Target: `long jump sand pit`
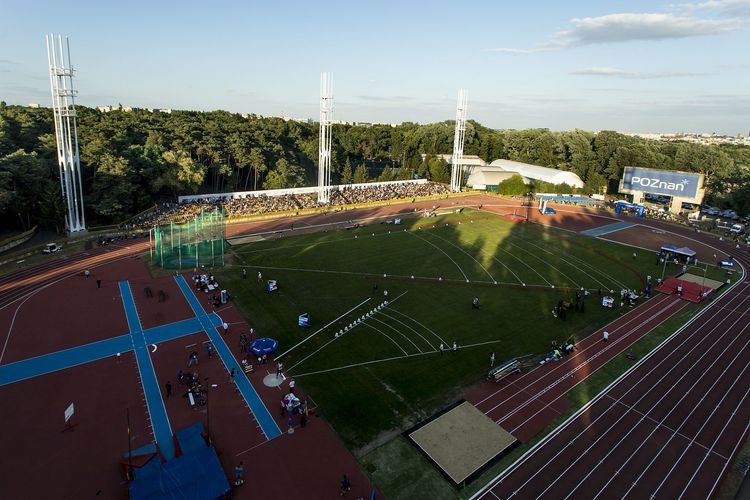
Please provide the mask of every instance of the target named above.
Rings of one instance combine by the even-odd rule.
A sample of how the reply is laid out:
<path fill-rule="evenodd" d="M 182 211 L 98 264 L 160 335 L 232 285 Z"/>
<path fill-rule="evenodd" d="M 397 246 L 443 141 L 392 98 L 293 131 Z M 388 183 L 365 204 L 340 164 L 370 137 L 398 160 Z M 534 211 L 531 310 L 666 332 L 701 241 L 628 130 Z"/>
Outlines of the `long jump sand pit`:
<path fill-rule="evenodd" d="M 464 402 L 415 430 L 407 435 L 457 486 L 516 442 L 515 438 L 469 402 Z"/>

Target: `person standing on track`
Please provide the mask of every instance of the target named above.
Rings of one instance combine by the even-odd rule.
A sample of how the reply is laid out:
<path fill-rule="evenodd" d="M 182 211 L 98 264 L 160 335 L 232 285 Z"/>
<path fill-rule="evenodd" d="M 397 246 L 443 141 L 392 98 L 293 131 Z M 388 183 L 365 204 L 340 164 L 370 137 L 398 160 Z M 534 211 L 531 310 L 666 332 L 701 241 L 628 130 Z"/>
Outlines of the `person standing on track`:
<path fill-rule="evenodd" d="M 494 365 L 495 361 L 495 354 L 496 353 L 492 352 L 490 358 L 490 367 L 491 369 Z"/>
<path fill-rule="evenodd" d="M 197 366 L 199 364 L 198 359 L 198 355 L 197 351 L 193 350 L 189 356 L 189 362 L 188 367 L 190 367 L 194 362 Z"/>
<path fill-rule="evenodd" d="M 243 463 L 241 460 L 238 465 L 235 468 L 235 486 L 239 486 L 243 484 L 244 482 L 243 476 L 244 474 L 244 468 Z"/>
<path fill-rule="evenodd" d="M 609 338 L 609 333 L 606 331 L 604 331 L 603 334 L 603 342 L 607 343 Z"/>
<path fill-rule="evenodd" d="M 172 388 L 171 381 L 167 381 L 166 385 L 165 383 L 166 394 L 166 398 L 168 398 L 171 396 L 172 392 Z"/>

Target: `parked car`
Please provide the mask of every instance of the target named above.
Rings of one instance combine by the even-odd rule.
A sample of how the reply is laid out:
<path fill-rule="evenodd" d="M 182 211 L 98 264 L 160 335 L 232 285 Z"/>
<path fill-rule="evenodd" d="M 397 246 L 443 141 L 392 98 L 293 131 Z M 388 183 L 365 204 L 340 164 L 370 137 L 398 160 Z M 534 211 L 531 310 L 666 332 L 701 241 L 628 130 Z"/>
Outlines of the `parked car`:
<path fill-rule="evenodd" d="M 62 245 L 58 245 L 57 243 L 49 243 L 43 248 L 42 252 L 46 254 L 56 253 L 62 249 Z"/>

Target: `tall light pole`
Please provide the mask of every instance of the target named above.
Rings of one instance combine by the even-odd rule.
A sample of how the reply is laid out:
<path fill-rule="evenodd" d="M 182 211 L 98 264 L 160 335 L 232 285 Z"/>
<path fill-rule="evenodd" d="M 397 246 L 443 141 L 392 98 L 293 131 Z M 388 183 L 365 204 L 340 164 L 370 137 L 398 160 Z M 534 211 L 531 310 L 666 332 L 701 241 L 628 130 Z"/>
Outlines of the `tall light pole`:
<path fill-rule="evenodd" d="M 75 97 L 77 93 L 73 87 L 73 80 L 74 72 L 70 56 L 69 42 L 66 36 L 64 48 L 62 36 L 48 35 L 46 39 L 56 141 L 59 171 L 62 194 L 66 207 L 65 223 L 68 232 L 74 233 L 86 230 L 79 157 L 79 150 L 77 132 L 77 118 L 75 106 Z"/>

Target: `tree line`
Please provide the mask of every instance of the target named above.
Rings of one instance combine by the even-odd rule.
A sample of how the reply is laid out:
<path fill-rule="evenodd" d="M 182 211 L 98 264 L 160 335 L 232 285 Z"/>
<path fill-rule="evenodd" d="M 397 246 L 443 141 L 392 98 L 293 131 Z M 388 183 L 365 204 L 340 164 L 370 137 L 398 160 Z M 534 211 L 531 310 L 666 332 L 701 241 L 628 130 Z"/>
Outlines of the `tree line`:
<path fill-rule="evenodd" d="M 89 225 L 117 223 L 161 201 L 185 194 L 296 187 L 317 183 L 318 124 L 218 111 L 207 112 L 181 111 L 165 113 L 143 110 L 102 112 L 79 105 L 77 112 L 84 197 Z M 545 129 L 494 130 L 470 120 L 466 127 L 464 155 L 477 155 L 488 162 L 501 158 L 571 171 L 585 181 L 584 193 L 615 192 L 625 166 L 683 170 L 704 173 L 710 203 L 733 208 L 744 214 L 750 212 L 750 146 L 706 146 L 689 143 L 649 141 L 611 131 L 595 133 L 582 130 L 556 132 Z M 61 226 L 64 212 L 60 193 L 52 110 L 0 104 L 0 211 L 3 229 L 27 228 L 35 224 Z M 447 183 L 451 175 L 446 161 L 436 156 L 452 152 L 454 121 L 421 125 L 407 122 L 395 127 L 384 125 L 363 126 L 333 125 L 332 178 L 333 183 L 357 183 L 366 181 L 422 178 Z"/>

